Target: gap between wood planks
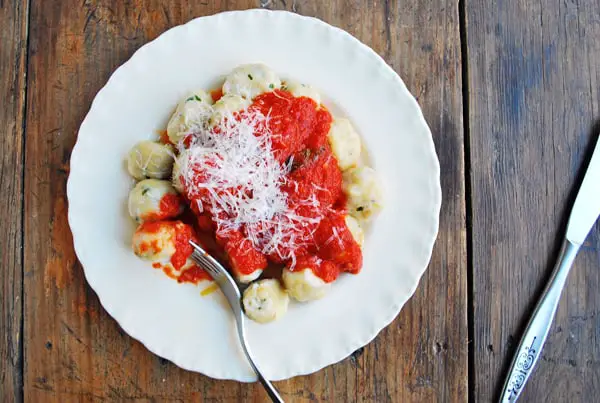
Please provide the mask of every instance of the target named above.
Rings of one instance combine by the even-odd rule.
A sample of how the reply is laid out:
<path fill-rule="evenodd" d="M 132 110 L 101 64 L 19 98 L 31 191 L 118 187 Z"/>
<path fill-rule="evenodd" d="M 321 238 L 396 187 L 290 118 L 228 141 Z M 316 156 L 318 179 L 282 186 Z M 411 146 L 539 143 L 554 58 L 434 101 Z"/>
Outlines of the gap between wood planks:
<path fill-rule="evenodd" d="M 467 327 L 468 334 L 467 349 L 468 353 L 467 368 L 467 390 L 468 394 L 467 398 L 469 403 L 474 402 L 475 381 L 474 376 L 474 289 L 473 281 L 472 230 L 471 170 L 469 105 L 469 90 L 468 47 L 466 12 L 466 0 L 459 0 L 458 3 L 461 68 L 464 144 L 464 172 L 465 194 L 465 216 L 467 233 L 466 242 L 467 274 Z"/>
<path fill-rule="evenodd" d="M 21 285 L 20 296 L 22 303 L 22 307 L 19 328 L 20 340 L 19 338 L 18 364 L 20 370 L 19 383 L 19 390 L 15 391 L 15 395 L 20 401 L 24 401 L 24 324 L 25 313 L 24 310 L 25 297 L 24 293 L 25 263 L 25 233 L 24 229 L 25 221 L 25 163 L 26 155 L 25 151 L 26 141 L 28 80 L 29 56 L 30 45 L 29 42 L 30 32 L 31 0 L 24 1 L 25 7 L 24 13 L 25 33 L 25 46 L 23 83 L 23 87 L 21 92 L 23 100 L 22 103 L 22 119 L 21 126 L 22 134 L 21 145 L 22 155 L 21 190 L 22 194 L 20 207 L 21 211 L 20 217 L 21 225 L 21 249 L 20 253 L 21 263 Z"/>

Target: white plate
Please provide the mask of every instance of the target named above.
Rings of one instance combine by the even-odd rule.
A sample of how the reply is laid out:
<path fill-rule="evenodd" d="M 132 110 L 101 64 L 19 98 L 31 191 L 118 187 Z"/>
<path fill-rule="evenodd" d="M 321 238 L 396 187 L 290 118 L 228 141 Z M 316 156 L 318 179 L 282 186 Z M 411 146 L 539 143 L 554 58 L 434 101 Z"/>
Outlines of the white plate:
<path fill-rule="evenodd" d="M 256 378 L 245 361 L 236 337 L 233 319 L 220 292 L 201 298 L 198 286 L 178 284 L 135 256 L 129 246 L 134 226 L 126 211 L 126 199 L 133 182 L 128 176 L 124 164 L 126 153 L 135 142 L 156 136 L 155 131 L 164 127 L 177 101 L 192 88 L 214 88 L 228 71 L 243 63 L 263 62 L 285 77 L 291 77 L 318 87 L 334 111 L 343 111 L 355 124 L 385 185 L 385 209 L 370 228 L 364 252 L 364 268 L 358 276 L 342 275 L 325 299 L 305 304 L 293 303 L 284 319 L 266 326 L 248 321 L 247 330 L 252 348 L 267 377 L 274 380 L 311 373 L 344 358 L 373 339 L 381 329 L 388 325 L 413 293 L 429 261 L 437 231 L 441 197 L 438 162 L 430 132 L 417 104 L 399 77 L 375 52 L 345 32 L 316 19 L 290 13 L 253 10 L 225 13 L 197 19 L 168 31 L 136 52 L 129 61 L 116 70 L 104 88 L 97 95 L 81 127 L 72 155 L 68 185 L 69 217 L 76 253 L 84 268 L 86 278 L 101 300 L 102 305 L 126 332 L 143 343 L 151 351 L 181 367 L 217 378 L 252 381 Z"/>

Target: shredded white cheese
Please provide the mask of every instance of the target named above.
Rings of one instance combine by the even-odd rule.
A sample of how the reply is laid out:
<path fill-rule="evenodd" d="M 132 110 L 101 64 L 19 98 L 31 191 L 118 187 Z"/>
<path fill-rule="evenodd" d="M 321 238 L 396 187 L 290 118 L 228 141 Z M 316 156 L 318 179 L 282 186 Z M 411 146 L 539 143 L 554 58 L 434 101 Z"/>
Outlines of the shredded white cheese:
<path fill-rule="evenodd" d="M 287 174 L 291 171 L 292 161 L 282 165 L 275 157 L 272 148 L 272 138 L 280 134 L 271 132 L 268 124 L 270 117 L 250 108 L 236 114 L 226 111 L 214 128 L 200 127 L 190 134 L 190 138 L 178 144 L 180 152 L 187 148 L 185 160 L 180 162 L 182 179 L 187 197 L 196 201 L 199 212 L 208 210 L 216 222 L 218 233 L 245 228 L 244 234 L 257 250 L 267 255 L 276 254 L 281 260 L 291 260 L 292 267 L 296 262 L 295 249 L 307 243 L 310 239 L 322 217 L 319 212 L 319 202 L 313 194 L 310 199 L 295 201 L 293 207 L 281 187 L 288 182 Z M 299 206 L 309 206 L 313 217 L 300 216 L 295 212 Z M 307 232 L 311 237 L 306 239 Z"/>

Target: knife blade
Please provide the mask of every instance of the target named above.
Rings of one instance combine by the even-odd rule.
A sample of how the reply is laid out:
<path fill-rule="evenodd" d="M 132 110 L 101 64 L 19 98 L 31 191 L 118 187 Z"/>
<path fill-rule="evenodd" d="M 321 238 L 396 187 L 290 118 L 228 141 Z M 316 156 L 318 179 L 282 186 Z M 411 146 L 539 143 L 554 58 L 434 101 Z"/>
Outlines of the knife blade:
<path fill-rule="evenodd" d="M 581 185 L 571 212 L 567 228 L 566 238 L 571 242 L 578 245 L 582 245 L 589 232 L 600 214 L 600 141 L 597 141 L 592 157 Z"/>

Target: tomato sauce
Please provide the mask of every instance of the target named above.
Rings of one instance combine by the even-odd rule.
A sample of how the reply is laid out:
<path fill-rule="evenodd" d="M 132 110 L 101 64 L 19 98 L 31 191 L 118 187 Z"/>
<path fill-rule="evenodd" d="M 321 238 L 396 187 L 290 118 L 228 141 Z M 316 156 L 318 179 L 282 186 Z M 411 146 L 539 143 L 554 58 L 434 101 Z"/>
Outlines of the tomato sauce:
<path fill-rule="evenodd" d="M 315 234 L 316 254 L 322 259 L 333 262 L 339 266 L 340 270 L 355 274 L 359 272 L 362 265 L 362 253 L 360 247 L 354 239 L 352 234 L 346 225 L 344 215 L 340 212 L 334 212 L 322 220 Z"/>
<path fill-rule="evenodd" d="M 253 273 L 257 270 L 264 270 L 267 266 L 267 257 L 255 249 L 254 249 L 250 241 L 242 236 L 240 232 L 236 236 L 230 237 L 225 245 L 225 249 L 231 268 L 240 275 L 248 275 Z"/>
<path fill-rule="evenodd" d="M 168 134 L 167 130 L 158 130 L 157 132 L 159 135 L 159 142 L 168 145 L 172 145 L 172 144 L 168 136 Z"/>
<path fill-rule="evenodd" d="M 267 256 L 257 250 L 246 236 L 244 225 L 237 231 L 219 231 L 209 211 L 203 211 L 201 215 L 194 207 L 196 201 L 206 196 L 202 194 L 190 194 L 186 189 L 186 195 L 197 218 L 198 227 L 214 234 L 216 241 L 225 251 L 231 268 L 238 274 L 249 274 L 267 267 L 269 263 L 284 264 L 292 270 L 311 269 L 314 274 L 326 282 L 333 282 L 341 272 L 358 273 L 362 265 L 362 252 L 345 223 L 345 198 L 342 188 L 342 173 L 327 140 L 332 118 L 328 110 L 306 97 L 295 97 L 287 91 L 276 90 L 256 96 L 249 110 L 256 110 L 269 117 L 268 123 L 270 132 L 279 134 L 271 138 L 272 149 L 277 160 L 282 164 L 290 164 L 292 168 L 281 190 L 287 194 L 288 206 L 297 216 L 319 219 L 306 223 L 297 229 L 293 250 L 282 250 L 283 246 L 279 249 L 279 253 L 271 253 Z M 214 91 L 210 93 L 215 101 L 222 96 L 222 92 Z M 287 252 L 291 252 L 296 259 L 284 259 L 280 256 L 288 256 Z M 196 179 L 202 182 L 202 172 L 197 172 Z M 305 200 L 314 200 L 314 205 L 307 204 Z M 286 244 L 283 238 L 282 245 Z"/>
<path fill-rule="evenodd" d="M 197 224 L 198 228 L 202 231 L 208 232 L 212 230 L 213 228 L 213 224 L 210 215 L 203 213 L 197 215 Z"/>
<path fill-rule="evenodd" d="M 222 99 L 223 93 L 222 88 L 218 88 L 210 92 L 210 94 L 213 100 L 213 102 L 217 102 L 221 97 Z"/>
<path fill-rule="evenodd" d="M 177 229 L 174 237 L 175 253 L 171 257 L 171 263 L 175 269 L 179 271 L 185 264 L 187 260 L 191 255 L 193 251 L 193 247 L 188 243 L 193 239 L 192 228 L 189 226 L 184 224 Z"/>
<path fill-rule="evenodd" d="M 164 265 L 159 262 L 154 262 L 151 266 L 157 269 L 162 269 L 168 276 L 176 279 L 180 282 L 187 282 L 196 284 L 203 280 L 211 279 L 210 275 L 196 265 L 189 265 L 189 260 L 194 248 L 190 245 L 189 241 L 199 242 L 191 226 L 186 224 L 181 221 L 150 221 L 142 223 L 137 230 L 149 234 L 157 234 L 162 231 L 166 232 L 165 236 L 170 236 L 174 246 L 175 251 L 170 258 L 170 264 Z M 140 252 L 145 253 L 150 251 L 154 254 L 160 253 L 162 249 L 157 239 L 153 239 L 148 242 L 143 242 L 140 246 Z"/>
<path fill-rule="evenodd" d="M 315 255 L 306 255 L 298 260 L 295 269 L 302 270 L 306 269 L 310 269 L 316 276 L 320 278 L 327 283 L 335 281 L 340 273 L 340 269 L 338 265 L 331 261 L 324 260 Z"/>
<path fill-rule="evenodd" d="M 272 147 L 278 160 L 284 162 L 295 153 L 307 148 L 315 148 L 325 144 L 331 121 L 331 115 L 325 110 L 319 110 L 314 100 L 306 97 L 295 97 L 289 92 L 277 90 L 257 96 L 249 109 L 259 110 L 263 115 L 270 115 L 269 126 L 271 132 L 281 134 L 272 138 Z"/>
<path fill-rule="evenodd" d="M 182 212 L 183 208 L 183 204 L 182 199 L 178 194 L 170 193 L 163 196 L 159 202 L 159 207 L 158 212 L 154 212 L 147 214 L 142 215 L 141 218 L 145 221 L 158 221 L 167 219 L 178 216 Z"/>
<path fill-rule="evenodd" d="M 142 223 L 138 229 L 138 231 L 142 231 L 145 233 L 157 233 L 162 229 L 164 228 L 164 223 L 152 221 L 150 221 Z"/>
<path fill-rule="evenodd" d="M 194 265 L 184 271 L 177 279 L 178 282 L 183 283 L 190 283 L 197 284 L 201 281 L 206 280 L 212 280 L 209 274 L 202 269 L 198 265 Z"/>

